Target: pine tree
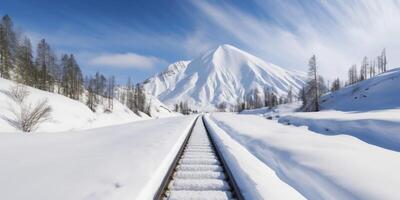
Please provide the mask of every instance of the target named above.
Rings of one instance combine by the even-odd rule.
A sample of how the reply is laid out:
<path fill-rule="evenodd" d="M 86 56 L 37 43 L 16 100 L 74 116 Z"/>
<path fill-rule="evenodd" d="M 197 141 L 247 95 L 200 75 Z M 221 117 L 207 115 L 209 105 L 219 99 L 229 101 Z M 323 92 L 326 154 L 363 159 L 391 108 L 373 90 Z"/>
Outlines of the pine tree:
<path fill-rule="evenodd" d="M 131 110 L 136 114 L 139 115 L 139 111 L 137 106 L 136 95 L 136 91 L 134 86 L 130 77 L 129 76 L 126 86 L 126 103 L 127 107 Z"/>
<path fill-rule="evenodd" d="M 287 99 L 288 103 L 292 103 L 293 101 L 293 93 L 292 89 L 293 91 L 292 86 L 290 86 L 287 96 Z"/>
<path fill-rule="evenodd" d="M 306 83 L 305 94 L 305 100 L 307 100 L 303 102 L 303 110 L 306 111 L 319 111 L 319 97 L 320 95 L 318 85 L 319 87 L 317 72 L 317 67 L 316 58 L 314 54 L 310 59 L 309 62 L 308 82 Z"/>
<path fill-rule="evenodd" d="M 367 75 L 368 63 L 368 58 L 365 56 L 363 59 L 360 70 L 360 81 L 367 79 Z"/>
<path fill-rule="evenodd" d="M 88 94 L 87 99 L 86 105 L 90 108 L 94 113 L 97 105 L 97 97 L 94 91 L 95 87 L 95 81 L 92 77 L 91 79 L 90 77 L 87 89 Z"/>
<path fill-rule="evenodd" d="M 82 87 L 83 83 L 83 78 L 82 73 L 79 66 L 76 61 L 73 54 L 71 54 L 69 58 L 70 67 L 72 70 L 72 93 L 71 98 L 78 100 L 79 100 L 80 96 L 81 95 L 83 91 Z"/>
<path fill-rule="evenodd" d="M 107 92 L 108 96 L 108 108 L 109 110 L 113 110 L 113 101 L 114 97 L 115 93 L 114 95 L 115 83 L 115 78 L 114 76 L 110 76 L 108 80 Z"/>
<path fill-rule="evenodd" d="M 264 90 L 264 106 L 268 107 L 270 103 L 271 95 L 272 92 L 270 88 L 269 87 L 265 87 Z"/>
<path fill-rule="evenodd" d="M 21 43 L 18 48 L 17 55 L 17 82 L 19 82 L 27 85 L 34 86 L 33 84 L 34 74 L 36 73 L 36 69 L 34 68 L 33 61 L 32 48 L 31 43 L 28 37 L 25 37 L 23 41 Z"/>
<path fill-rule="evenodd" d="M 37 48 L 37 54 L 35 64 L 39 72 L 38 79 L 38 88 L 47 91 L 51 91 L 51 84 L 52 82 L 51 77 L 49 73 L 49 67 L 50 61 L 49 63 L 50 57 L 50 48 L 49 44 L 44 40 L 46 39 L 43 39 L 38 43 Z"/>
<path fill-rule="evenodd" d="M 373 60 L 372 62 L 371 60 L 369 72 L 370 74 L 370 78 L 375 76 L 376 75 L 375 66 L 375 60 Z"/>
<path fill-rule="evenodd" d="M 66 96 L 70 98 L 78 100 L 83 92 L 83 76 L 79 66 L 76 61 L 72 53 L 70 56 L 66 55 L 67 54 L 63 55 L 61 59 L 62 75 L 61 81 L 62 89 L 62 93 Z M 97 93 L 97 79 L 96 79 L 94 80 L 93 81 L 93 91 L 96 95 Z"/>
<path fill-rule="evenodd" d="M 357 82 L 358 82 L 359 78 L 357 72 L 357 66 L 355 65 L 351 65 L 353 66 L 349 69 L 348 74 L 348 79 L 349 79 L 348 81 L 349 85 L 353 84 Z"/>
<path fill-rule="evenodd" d="M 341 89 L 341 84 L 339 78 L 338 78 L 334 80 L 331 87 L 331 92 L 334 92 L 340 89 Z"/>
<path fill-rule="evenodd" d="M 277 106 L 278 104 L 278 100 L 277 96 L 273 93 L 271 93 L 269 103 L 269 108 L 271 109 Z"/>
<path fill-rule="evenodd" d="M 381 56 L 381 62 L 382 68 L 382 72 L 386 72 L 387 70 L 387 61 L 386 54 L 386 50 L 385 47 L 382 51 Z"/>
<path fill-rule="evenodd" d="M 61 56 L 61 63 L 60 63 L 62 70 L 62 80 L 61 84 L 62 88 L 62 93 L 63 95 L 68 97 L 70 93 L 71 84 L 70 80 L 71 80 L 70 74 L 71 76 L 70 69 L 69 60 L 69 56 L 66 54 L 65 54 Z M 88 88 L 90 88 L 90 81 L 92 81 L 92 79 L 91 77 L 88 84 Z"/>
<path fill-rule="evenodd" d="M 7 79 L 11 78 L 10 75 L 10 71 L 13 67 L 15 60 L 17 49 L 17 38 L 15 32 L 14 33 L 13 23 L 11 19 L 8 15 L 4 15 L 2 19 L 0 26 L 0 77 L 7 78 Z"/>

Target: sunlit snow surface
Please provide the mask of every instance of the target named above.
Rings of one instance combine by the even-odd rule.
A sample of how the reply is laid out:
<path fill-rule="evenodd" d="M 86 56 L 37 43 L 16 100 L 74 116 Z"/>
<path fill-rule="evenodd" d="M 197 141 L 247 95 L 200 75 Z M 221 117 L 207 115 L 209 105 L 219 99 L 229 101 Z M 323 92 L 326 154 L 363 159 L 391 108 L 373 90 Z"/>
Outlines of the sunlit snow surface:
<path fill-rule="evenodd" d="M 153 120 L 148 120 L 120 125 L 82 131 L 58 133 L 42 133 L 26 134 L 18 133 L 0 134 L 0 199 L 9 200 L 84 200 L 101 199 L 114 200 L 151 199 L 158 188 L 172 161 L 184 140 L 196 116 L 176 117 Z"/>
<path fill-rule="evenodd" d="M 214 129 L 213 133 L 224 148 L 226 153 L 231 159 L 232 165 L 242 181 L 241 187 L 246 191 L 251 191 L 250 197 L 258 196 L 267 199 L 299 199 L 300 194 L 308 199 L 400 199 L 400 194 L 398 187 L 400 183 L 400 176 L 398 176 L 398 170 L 400 166 L 400 156 L 398 152 L 375 146 L 348 135 L 327 136 L 307 130 L 307 128 L 302 128 L 281 124 L 274 120 L 267 120 L 263 117 L 252 115 L 220 114 L 212 114 L 207 121 L 212 125 L 220 127 Z M 260 171 L 266 175 L 259 176 L 259 168 L 269 168 Z M 237 153 L 240 148 L 242 153 Z"/>

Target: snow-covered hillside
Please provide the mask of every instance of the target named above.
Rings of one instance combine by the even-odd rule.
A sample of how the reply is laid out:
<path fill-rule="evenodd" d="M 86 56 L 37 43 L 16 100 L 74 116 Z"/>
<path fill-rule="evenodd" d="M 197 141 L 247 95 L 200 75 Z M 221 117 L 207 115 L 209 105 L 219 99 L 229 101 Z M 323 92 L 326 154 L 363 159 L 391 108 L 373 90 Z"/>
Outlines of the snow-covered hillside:
<path fill-rule="evenodd" d="M 27 104 L 34 104 L 40 100 L 47 99 L 52 110 L 51 119 L 39 125 L 36 131 L 45 132 L 51 132 L 92 128 L 124 123 L 151 118 L 144 113 L 139 116 L 115 99 L 114 100 L 113 112 L 104 112 L 105 108 L 101 103 L 96 108 L 97 112 L 92 112 L 84 103 L 65 97 L 65 96 L 36 89 L 28 86 L 26 88 L 29 94 L 25 102 Z M 11 88 L 15 87 L 16 83 L 12 81 L 0 78 L 0 132 L 14 132 L 19 130 L 12 124 L 13 117 L 12 110 L 18 110 L 20 105 L 11 99 L 9 95 Z M 164 105 L 155 98 L 151 98 L 151 113 L 154 118 L 175 115 L 167 110 Z"/>
<path fill-rule="evenodd" d="M 250 94 L 254 89 L 258 89 L 261 96 L 265 88 L 271 88 L 277 95 L 286 95 L 291 87 L 295 93 L 300 89 L 304 82 L 304 76 L 302 73 L 289 71 L 270 63 L 268 63 L 248 53 L 230 45 L 222 45 L 191 61 L 181 61 L 171 65 L 162 73 L 150 78 L 143 82 L 145 89 L 157 97 L 163 102 L 170 106 L 180 102 L 186 102 L 193 108 L 203 110 L 214 110 L 217 105 L 221 103 L 226 103 L 229 105 L 234 105 L 246 95 Z"/>
<path fill-rule="evenodd" d="M 324 95 L 321 99 L 321 106 L 323 110 L 319 112 L 304 113 L 306 112 L 289 113 L 279 119 L 279 122 L 299 126 L 306 126 L 311 130 L 324 135 L 338 135 L 343 134 L 350 135 L 370 144 L 400 152 L 400 139 L 399 135 L 400 125 L 400 68 L 396 68 L 374 77 L 344 88 L 335 92 Z"/>
<path fill-rule="evenodd" d="M 332 93 L 326 95 L 321 98 L 321 107 L 325 110 L 330 109 L 344 111 L 364 111 L 384 109 L 389 109 L 400 108 L 400 68 L 396 68 L 391 70 L 372 78 L 357 83 L 342 89 L 336 92 Z"/>

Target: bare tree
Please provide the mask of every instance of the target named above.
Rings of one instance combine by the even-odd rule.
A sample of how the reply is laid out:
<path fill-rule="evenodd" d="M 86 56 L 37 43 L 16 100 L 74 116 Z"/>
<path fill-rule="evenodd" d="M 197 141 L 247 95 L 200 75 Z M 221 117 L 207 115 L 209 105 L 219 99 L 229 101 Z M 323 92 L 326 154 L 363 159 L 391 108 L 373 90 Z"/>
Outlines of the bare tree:
<path fill-rule="evenodd" d="M 380 58 L 381 56 L 382 70 L 384 72 L 388 71 L 387 70 L 387 61 L 386 54 L 386 50 L 385 47 L 382 51 Z"/>
<path fill-rule="evenodd" d="M 31 104 L 25 105 L 27 104 L 22 104 L 19 112 L 15 111 L 11 112 L 13 113 L 15 118 L 15 122 L 17 122 L 18 126 L 22 131 L 26 132 L 30 132 L 35 129 L 39 124 L 50 119 L 50 117 L 52 109 L 48 104 L 48 103 L 47 99 L 45 99 L 40 101 L 33 105 Z"/>
<path fill-rule="evenodd" d="M 348 82 L 350 86 L 351 85 L 357 83 L 359 79 L 357 72 L 357 67 L 356 65 L 352 65 L 348 72 L 348 80 L 349 78 Z"/>
<path fill-rule="evenodd" d="M 26 87 L 26 86 L 19 84 L 15 85 L 17 86 L 13 86 L 11 87 L 9 92 L 7 92 L 7 94 L 11 99 L 19 104 L 22 104 L 25 99 L 29 94 L 29 92 Z"/>
<path fill-rule="evenodd" d="M 360 78 L 359 76 L 360 81 L 364 80 L 368 78 L 367 75 L 367 70 L 369 66 L 368 65 L 368 58 L 365 56 L 363 59 L 362 64 L 361 62 L 360 73 Z"/>
<path fill-rule="evenodd" d="M 19 98 L 14 98 L 10 97 L 18 104 L 18 109 L 14 108 L 11 105 L 9 109 L 13 116 L 10 118 L 3 115 L 1 117 L 7 121 L 13 126 L 25 132 L 30 132 L 36 129 L 39 124 L 50 119 L 52 108 L 48 104 L 48 100 L 46 99 L 41 100 L 34 104 L 26 104 L 24 100 L 29 94 L 25 92 L 20 92 L 23 90 L 13 90 L 13 91 L 9 93 L 14 93 L 13 96 L 17 96 Z M 15 93 L 18 92 L 18 95 Z"/>
<path fill-rule="evenodd" d="M 341 87 L 340 79 L 338 78 L 333 81 L 330 91 L 331 89 L 331 92 L 334 92 L 340 89 Z"/>

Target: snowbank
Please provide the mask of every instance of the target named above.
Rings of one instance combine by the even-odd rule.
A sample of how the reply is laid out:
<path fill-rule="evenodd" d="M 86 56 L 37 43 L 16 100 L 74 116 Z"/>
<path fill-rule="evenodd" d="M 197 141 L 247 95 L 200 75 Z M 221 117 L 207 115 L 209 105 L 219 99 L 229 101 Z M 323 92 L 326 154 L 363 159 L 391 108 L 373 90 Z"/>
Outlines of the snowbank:
<path fill-rule="evenodd" d="M 330 111 L 325 111 L 310 113 L 295 113 L 283 117 L 279 119 L 279 123 L 290 124 L 297 126 L 306 126 L 311 130 L 322 134 L 329 135 L 348 134 L 366 142 L 380 147 L 397 151 L 400 151 L 400 109 L 391 109 L 389 110 L 381 110 L 366 112 L 352 112 Z"/>
<path fill-rule="evenodd" d="M 284 182 L 276 175 L 274 171 L 253 155 L 246 148 L 242 146 L 223 130 L 219 127 L 206 115 L 204 120 L 208 130 L 213 138 L 215 142 L 216 147 L 220 149 L 235 178 L 244 198 L 249 199 L 305 199 L 303 196 Z"/>
<path fill-rule="evenodd" d="M 101 199 L 114 200 L 151 199 L 162 180 L 194 120 L 196 116 L 185 116 L 143 121 L 120 125 L 74 132 L 22 134 L 5 133 L 0 135 L 0 199 L 15 200 L 33 199 L 38 200 L 74 200 Z"/>
<path fill-rule="evenodd" d="M 397 176 L 400 165 L 400 153 L 374 146 L 347 135 L 328 136 L 314 133 L 304 128 L 283 125 L 271 120 L 266 120 L 262 117 L 251 115 L 217 114 L 212 114 L 210 118 L 227 134 L 275 172 L 280 179 L 295 189 L 308 199 L 400 199 L 400 193 L 398 187 L 400 183 L 400 176 Z M 241 161 L 240 154 L 231 154 L 236 160 Z M 231 145 L 222 139 L 225 145 L 229 147 Z"/>

